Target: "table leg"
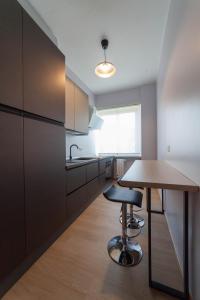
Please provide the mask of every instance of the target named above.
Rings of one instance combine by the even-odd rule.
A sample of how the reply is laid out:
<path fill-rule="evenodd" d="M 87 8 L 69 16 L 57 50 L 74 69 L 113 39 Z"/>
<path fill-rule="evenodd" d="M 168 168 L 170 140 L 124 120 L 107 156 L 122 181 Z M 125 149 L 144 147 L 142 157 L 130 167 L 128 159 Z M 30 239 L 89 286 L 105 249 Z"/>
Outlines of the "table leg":
<path fill-rule="evenodd" d="M 149 287 L 154 288 L 172 296 L 176 297 L 180 299 L 187 300 L 189 299 L 189 271 L 188 264 L 189 266 L 188 253 L 188 209 L 189 211 L 188 202 L 188 192 L 184 192 L 184 214 L 183 219 L 184 229 L 183 233 L 184 233 L 183 243 L 184 255 L 184 290 L 183 292 L 170 287 L 158 282 L 152 280 L 152 247 L 151 228 L 151 213 L 155 213 L 151 209 L 151 188 L 147 188 L 147 194 L 146 192 L 147 201 L 148 223 L 148 257 L 149 263 L 148 261 L 149 271 Z"/>
<path fill-rule="evenodd" d="M 188 192 L 184 192 L 184 217 L 183 215 L 184 237 L 183 243 L 184 249 L 184 290 L 185 298 L 188 299 L 189 299 L 189 237 L 188 233 L 189 221 L 189 213 L 188 196 Z"/>
<path fill-rule="evenodd" d="M 160 214 L 164 214 L 164 191 L 162 188 L 161 193 L 161 203 L 162 207 L 160 212 L 160 210 L 151 210 L 151 213 Z"/>
<path fill-rule="evenodd" d="M 161 196 L 162 198 L 161 197 L 162 205 L 162 214 L 164 214 L 164 191 L 162 188 L 161 192 Z"/>
<path fill-rule="evenodd" d="M 148 269 L 149 275 L 149 285 L 151 288 L 152 282 L 152 256 L 151 249 L 152 251 L 151 242 L 151 188 L 147 188 L 146 193 L 147 204 L 148 220 L 148 263 L 149 271 Z"/>

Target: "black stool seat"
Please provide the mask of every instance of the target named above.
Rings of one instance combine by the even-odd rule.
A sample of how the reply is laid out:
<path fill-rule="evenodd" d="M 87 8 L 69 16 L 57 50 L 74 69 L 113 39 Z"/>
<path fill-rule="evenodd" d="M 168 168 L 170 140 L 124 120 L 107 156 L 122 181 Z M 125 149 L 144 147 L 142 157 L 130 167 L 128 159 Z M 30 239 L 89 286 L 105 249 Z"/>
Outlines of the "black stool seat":
<path fill-rule="evenodd" d="M 105 198 L 113 202 L 117 202 L 127 204 L 131 204 L 140 207 L 142 206 L 142 199 L 143 195 L 141 192 L 124 188 L 121 188 L 114 186 L 110 187 L 102 194 L 106 197 Z"/>

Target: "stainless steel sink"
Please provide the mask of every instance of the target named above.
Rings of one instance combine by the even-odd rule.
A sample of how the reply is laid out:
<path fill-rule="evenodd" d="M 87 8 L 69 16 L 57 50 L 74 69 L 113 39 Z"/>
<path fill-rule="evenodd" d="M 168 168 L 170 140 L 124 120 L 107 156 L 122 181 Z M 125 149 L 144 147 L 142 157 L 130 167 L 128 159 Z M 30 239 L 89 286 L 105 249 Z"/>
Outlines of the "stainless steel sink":
<path fill-rule="evenodd" d="M 78 162 L 74 160 L 67 160 L 66 162 L 67 164 L 71 164 L 72 163 L 73 164 Z"/>
<path fill-rule="evenodd" d="M 80 157 L 73 160 L 85 160 L 83 161 L 91 160 L 95 159 L 95 157 Z"/>
<path fill-rule="evenodd" d="M 78 159 L 67 160 L 66 163 L 68 164 L 83 163 L 93 159 L 94 158 L 86 158 L 88 159 L 84 158 L 83 159 L 81 158 L 76 158 Z"/>
<path fill-rule="evenodd" d="M 80 158 L 75 158 L 70 160 L 70 159 L 66 161 L 66 164 L 69 165 L 82 164 L 87 162 L 88 161 L 96 159 L 95 157 L 78 157 Z"/>

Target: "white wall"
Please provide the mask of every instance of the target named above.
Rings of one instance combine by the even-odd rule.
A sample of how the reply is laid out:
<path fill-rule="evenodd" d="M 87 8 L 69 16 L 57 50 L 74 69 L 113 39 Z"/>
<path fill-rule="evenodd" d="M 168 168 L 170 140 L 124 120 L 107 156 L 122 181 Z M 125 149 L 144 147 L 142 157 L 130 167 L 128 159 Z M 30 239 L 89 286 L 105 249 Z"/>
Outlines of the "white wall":
<path fill-rule="evenodd" d="M 81 151 L 76 149 L 75 146 L 72 151 L 72 155 L 73 157 L 86 156 L 95 156 L 96 154 L 96 152 L 94 140 L 94 133 L 93 131 L 89 131 L 89 134 L 86 136 L 76 136 L 68 134 L 66 136 L 66 157 L 68 160 L 69 156 L 69 149 L 71 144 L 77 144 L 81 149 Z"/>
<path fill-rule="evenodd" d="M 24 9 L 33 19 L 38 25 L 46 34 L 52 41 L 53 43 L 57 45 L 57 40 L 53 33 L 49 27 L 45 22 L 40 16 L 38 13 L 29 2 L 30 1 L 24 0 L 17 0 Z"/>
<path fill-rule="evenodd" d="M 142 133 L 142 155 L 143 159 L 156 159 L 157 155 L 157 147 L 156 130 L 157 126 L 156 115 L 156 83 L 147 84 L 139 87 L 134 88 L 95 96 L 95 102 L 97 109 L 101 109 L 115 107 L 137 104 L 141 104 Z"/>
<path fill-rule="evenodd" d="M 171 3 L 164 41 L 157 87 L 158 135 L 158 158 L 167 160 L 180 171 L 199 185 L 200 185 L 200 40 L 199 36 L 200 26 L 200 0 L 173 0 Z M 200 255 L 200 194 L 191 194 L 189 198 L 190 202 L 190 246 L 191 250 L 190 255 L 190 267 L 191 291 L 193 300 L 200 300 Z M 182 264 L 183 259 L 182 246 L 182 213 L 183 209 L 182 200 L 182 194 L 179 192 L 173 192 L 167 191 L 165 200 L 167 215 L 169 226 L 180 263 Z M 166 151 L 170 145 L 170 152 Z"/>

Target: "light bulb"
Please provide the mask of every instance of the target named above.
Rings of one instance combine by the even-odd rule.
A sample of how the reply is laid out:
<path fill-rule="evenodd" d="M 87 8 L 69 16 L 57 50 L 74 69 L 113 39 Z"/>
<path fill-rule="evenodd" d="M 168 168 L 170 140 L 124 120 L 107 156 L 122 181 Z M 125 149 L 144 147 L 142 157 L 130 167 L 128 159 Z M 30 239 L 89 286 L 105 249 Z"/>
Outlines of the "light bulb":
<path fill-rule="evenodd" d="M 116 69 L 114 65 L 112 63 L 104 61 L 104 62 L 99 63 L 96 67 L 95 70 L 95 74 L 100 77 L 103 78 L 107 78 L 111 77 L 116 73 Z"/>

